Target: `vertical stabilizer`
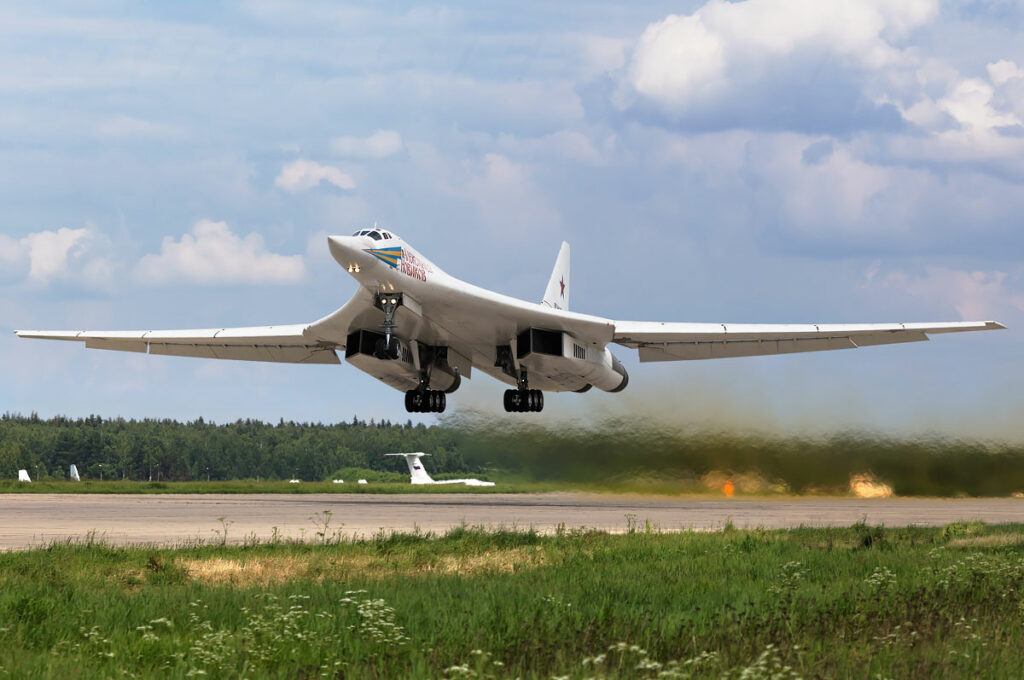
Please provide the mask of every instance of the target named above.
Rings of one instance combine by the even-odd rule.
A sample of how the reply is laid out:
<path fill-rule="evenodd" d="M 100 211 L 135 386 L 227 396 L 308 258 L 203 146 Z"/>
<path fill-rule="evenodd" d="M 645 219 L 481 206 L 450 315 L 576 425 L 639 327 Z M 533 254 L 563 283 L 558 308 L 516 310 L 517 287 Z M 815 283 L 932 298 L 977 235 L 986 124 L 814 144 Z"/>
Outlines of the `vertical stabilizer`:
<path fill-rule="evenodd" d="M 31 480 L 26 469 L 20 469 L 18 472 L 18 482 L 31 482 Z"/>
<path fill-rule="evenodd" d="M 79 473 L 76 465 L 71 463 L 69 474 L 70 479 L 77 482 L 81 481 Z"/>
<path fill-rule="evenodd" d="M 541 304 L 561 310 L 569 310 L 570 276 L 570 247 L 568 243 L 563 241 L 553 270 Z"/>
<path fill-rule="evenodd" d="M 397 456 L 401 456 L 405 458 L 410 472 L 412 484 L 434 484 L 434 481 L 425 470 L 421 461 L 421 457 L 429 454 L 420 452 L 416 453 L 393 453 L 384 455 Z"/>

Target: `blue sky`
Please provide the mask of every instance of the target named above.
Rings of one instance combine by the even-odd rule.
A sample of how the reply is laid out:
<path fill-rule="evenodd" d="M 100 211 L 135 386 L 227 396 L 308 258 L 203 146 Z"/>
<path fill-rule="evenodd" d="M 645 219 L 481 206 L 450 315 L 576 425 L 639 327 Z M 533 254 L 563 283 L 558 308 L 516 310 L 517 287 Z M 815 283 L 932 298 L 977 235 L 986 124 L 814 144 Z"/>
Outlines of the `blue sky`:
<path fill-rule="evenodd" d="M 1024 10 L 1019 2 L 713 0 L 709 2 L 388 4 L 316 2 L 194 3 L 24 3 L 0 11 L 0 410 L 51 414 L 268 420 L 406 419 L 400 395 L 351 367 L 283 366 L 138 356 L 12 338 L 13 328 L 182 328 L 309 322 L 344 304 L 356 286 L 326 253 L 325 234 L 351 232 L 375 220 L 393 229 L 454 276 L 525 299 L 540 298 L 561 239 L 573 244 L 573 308 L 614 318 L 681 321 L 782 322 L 922 321 L 996 318 L 1012 328 L 1008 332 L 936 338 L 931 344 L 832 353 L 643 366 L 621 348 L 633 380 L 624 395 L 559 395 L 549 400 L 544 417 L 552 420 L 654 413 L 672 422 L 737 424 L 786 430 L 850 428 L 1024 437 L 1024 357 L 1018 328 L 1024 327 Z M 481 408 L 499 420 L 501 385 L 481 375 L 448 402 L 456 409 Z"/>

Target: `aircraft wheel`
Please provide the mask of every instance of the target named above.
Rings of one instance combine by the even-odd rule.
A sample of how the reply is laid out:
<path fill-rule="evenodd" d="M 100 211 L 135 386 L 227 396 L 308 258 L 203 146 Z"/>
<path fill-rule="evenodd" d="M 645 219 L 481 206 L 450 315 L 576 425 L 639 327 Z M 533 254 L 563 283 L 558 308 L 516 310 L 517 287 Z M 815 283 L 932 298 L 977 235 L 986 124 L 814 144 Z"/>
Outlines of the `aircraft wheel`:
<path fill-rule="evenodd" d="M 504 394 L 503 401 L 504 408 L 506 412 L 512 412 L 514 409 L 514 405 L 512 400 L 513 390 L 505 390 Z"/>
<path fill-rule="evenodd" d="M 398 338 L 392 337 L 388 346 L 387 351 L 387 357 L 392 360 L 397 360 L 400 356 L 400 344 Z"/>
<path fill-rule="evenodd" d="M 541 412 L 544 407 L 544 396 L 542 390 L 535 390 L 536 395 L 535 398 L 535 405 L 534 412 Z"/>
<path fill-rule="evenodd" d="M 415 402 L 416 390 L 408 390 L 405 394 L 405 407 L 408 412 L 416 412 L 416 406 Z"/>
<path fill-rule="evenodd" d="M 434 393 L 437 395 L 437 404 L 436 413 L 443 413 L 446 408 L 446 394 L 442 391 L 438 391 Z"/>

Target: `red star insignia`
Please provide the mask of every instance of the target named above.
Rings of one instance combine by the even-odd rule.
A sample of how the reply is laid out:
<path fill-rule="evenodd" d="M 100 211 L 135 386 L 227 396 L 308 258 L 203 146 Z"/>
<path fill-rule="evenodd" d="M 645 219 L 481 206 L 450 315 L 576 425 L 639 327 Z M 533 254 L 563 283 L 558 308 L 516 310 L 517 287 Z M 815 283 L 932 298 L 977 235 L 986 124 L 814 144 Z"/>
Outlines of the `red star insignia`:
<path fill-rule="evenodd" d="M 565 298 L 564 297 L 565 290 L 566 286 L 564 282 L 564 277 L 562 277 L 559 282 L 561 287 L 561 292 L 560 290 L 561 297 Z"/>

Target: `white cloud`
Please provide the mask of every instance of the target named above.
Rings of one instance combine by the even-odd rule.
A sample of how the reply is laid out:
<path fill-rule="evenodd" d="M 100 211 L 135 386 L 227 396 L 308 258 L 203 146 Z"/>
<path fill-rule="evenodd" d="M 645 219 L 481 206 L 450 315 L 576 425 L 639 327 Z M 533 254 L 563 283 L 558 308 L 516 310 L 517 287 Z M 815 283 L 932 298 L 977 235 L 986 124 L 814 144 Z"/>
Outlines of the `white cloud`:
<path fill-rule="evenodd" d="M 164 237 L 160 254 L 145 255 L 137 265 L 134 273 L 137 281 L 149 285 L 180 283 L 217 284 L 279 284 L 296 283 L 305 277 L 305 267 L 302 255 L 281 255 L 267 251 L 263 237 L 255 232 L 241 237 L 231 231 L 226 223 L 200 219 L 189 233 L 176 240 L 172 237 Z"/>
<path fill-rule="evenodd" d="M 70 251 L 83 239 L 89 234 L 87 229 L 75 229 L 61 228 L 56 231 L 42 231 L 31 234 L 21 240 L 29 254 L 30 262 L 29 279 L 38 283 L 45 283 L 66 269 Z"/>
<path fill-rule="evenodd" d="M 641 36 L 626 71 L 625 90 L 620 92 L 620 103 L 629 104 L 630 93 L 651 101 L 670 113 L 678 115 L 708 102 L 721 94 L 759 79 L 766 69 L 793 55 L 806 52 L 819 66 L 830 58 L 855 69 L 874 70 L 905 61 L 907 56 L 894 42 L 935 15 L 938 3 L 933 0 L 909 0 L 901 3 L 888 0 L 852 0 L 838 4 L 816 0 L 748 0 L 741 2 L 711 0 L 691 15 L 672 15 L 649 25 Z"/>
<path fill-rule="evenodd" d="M 1013 79 L 1024 78 L 1024 68 L 1022 68 L 1012 61 L 1006 60 L 1001 60 L 987 65 L 987 71 L 992 82 L 998 85 L 1002 85 Z"/>
<path fill-rule="evenodd" d="M 915 275 L 899 272 L 889 275 L 884 282 L 884 286 L 902 289 L 911 295 L 937 305 L 952 305 L 963 320 L 1005 320 L 1007 314 L 1019 315 L 1024 312 L 1024 294 L 1009 287 L 1006 273 L 1001 271 L 968 271 L 932 266 L 926 268 L 923 274 Z"/>
<path fill-rule="evenodd" d="M 335 167 L 303 159 L 299 159 L 283 166 L 279 174 L 275 179 L 275 185 L 285 190 L 293 193 L 314 188 L 325 181 L 339 188 L 349 190 L 354 189 L 356 185 L 352 176 Z"/>
<path fill-rule="evenodd" d="M 10 282 L 25 280 L 35 285 L 44 286 L 57 281 L 74 281 L 92 287 L 101 287 L 109 283 L 113 273 L 110 261 L 100 253 L 104 248 L 106 240 L 100 233 L 88 228 L 61 228 L 57 230 L 42 230 L 18 239 L 0 235 L 0 262 L 3 266 L 3 280 Z"/>
<path fill-rule="evenodd" d="M 337 137 L 330 142 L 330 147 L 333 152 L 339 155 L 358 158 L 379 159 L 395 155 L 403 151 L 403 144 L 401 136 L 396 130 L 379 130 L 368 137 L 364 138 L 348 136 Z"/>
<path fill-rule="evenodd" d="M 994 90 L 993 86 L 981 79 L 970 78 L 961 80 L 955 84 L 949 93 L 938 102 L 939 106 L 947 112 L 964 128 L 981 130 L 1021 124 L 1018 118 L 1011 113 L 999 112 L 992 105 Z"/>

